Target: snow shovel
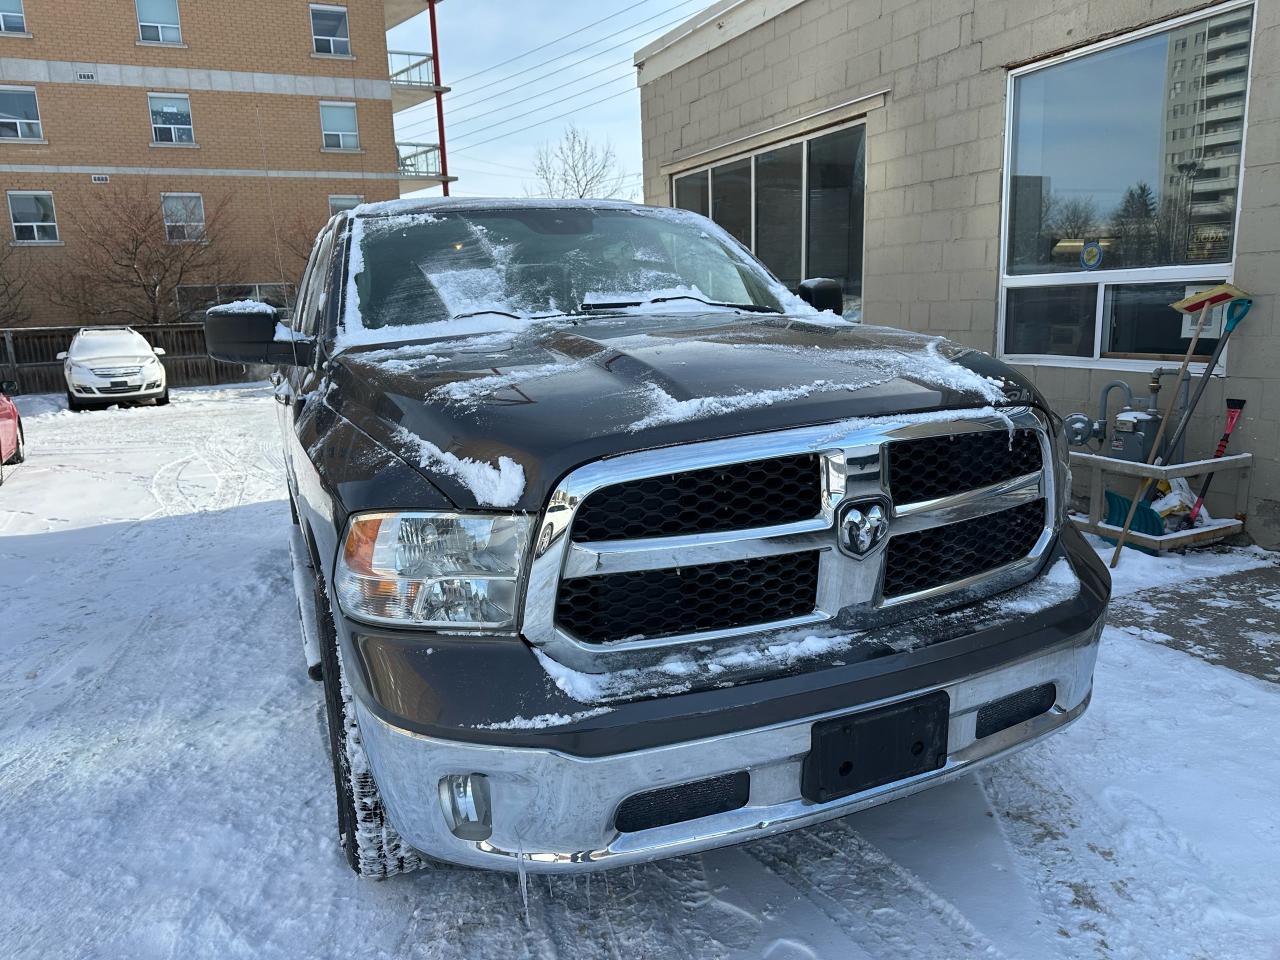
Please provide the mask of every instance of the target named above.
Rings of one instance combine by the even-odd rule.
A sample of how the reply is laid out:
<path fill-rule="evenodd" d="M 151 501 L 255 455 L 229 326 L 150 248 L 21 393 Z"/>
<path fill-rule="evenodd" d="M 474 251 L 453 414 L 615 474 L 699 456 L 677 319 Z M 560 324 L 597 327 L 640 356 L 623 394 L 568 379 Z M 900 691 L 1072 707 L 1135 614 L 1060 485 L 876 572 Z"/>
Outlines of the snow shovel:
<path fill-rule="evenodd" d="M 1231 332 L 1247 313 L 1253 301 L 1246 293 L 1230 284 L 1222 284 L 1196 294 L 1170 305 L 1173 309 L 1188 315 L 1199 311 L 1199 316 L 1177 378 L 1180 381 L 1190 364 L 1210 309 L 1217 305 L 1229 303 L 1223 331 L 1193 397 L 1188 405 L 1169 445 L 1170 450 L 1175 449 L 1205 388 Z M 1118 564 L 1137 509 L 1155 482 L 1154 478 L 1147 478 L 1132 502 L 1109 565 L 1114 569 Z M 1147 463 L 1159 465 L 1163 460 L 1158 454 L 1166 426 L 1172 415 L 1177 391 L 1170 391 L 1170 399 L 1159 427 Z"/>
<path fill-rule="evenodd" d="M 1214 454 L 1214 460 L 1224 456 L 1229 442 L 1230 437 L 1245 405 L 1246 401 L 1242 399 L 1227 399 L 1227 412 L 1225 428 Z M 1182 523 L 1180 529 L 1186 530 L 1191 529 L 1202 507 L 1206 495 L 1214 476 L 1212 471 L 1205 477 L 1193 507 Z"/>

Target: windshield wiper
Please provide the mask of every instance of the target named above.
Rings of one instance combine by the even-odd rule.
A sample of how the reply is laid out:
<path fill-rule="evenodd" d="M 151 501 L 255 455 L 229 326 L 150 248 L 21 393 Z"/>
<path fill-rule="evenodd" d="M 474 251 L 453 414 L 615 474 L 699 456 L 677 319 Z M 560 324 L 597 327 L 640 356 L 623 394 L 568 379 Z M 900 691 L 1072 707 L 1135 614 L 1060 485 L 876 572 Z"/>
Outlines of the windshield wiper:
<path fill-rule="evenodd" d="M 487 315 L 495 315 L 517 320 L 525 320 L 534 321 L 571 316 L 569 313 L 555 312 L 543 314 L 535 314 L 519 315 L 508 311 L 496 309 L 484 309 L 461 313 L 451 316 L 451 320 L 463 319 Z"/>
<path fill-rule="evenodd" d="M 782 312 L 775 308 L 757 304 L 743 304 L 713 301 L 693 295 L 676 294 L 631 301 L 603 302 L 583 302 L 581 309 L 585 311 L 609 310 L 663 303 L 678 300 L 692 300 L 709 306 L 734 309 L 746 312 L 778 314 Z"/>

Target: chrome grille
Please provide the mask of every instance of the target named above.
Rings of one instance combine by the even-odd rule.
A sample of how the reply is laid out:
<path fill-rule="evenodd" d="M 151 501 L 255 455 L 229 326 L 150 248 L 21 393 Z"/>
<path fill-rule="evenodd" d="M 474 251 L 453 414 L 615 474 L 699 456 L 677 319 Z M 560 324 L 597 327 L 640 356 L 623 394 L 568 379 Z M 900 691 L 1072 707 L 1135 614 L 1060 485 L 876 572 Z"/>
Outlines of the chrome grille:
<path fill-rule="evenodd" d="M 1055 493 L 1045 419 L 1023 407 L 997 416 L 987 411 L 957 411 L 954 421 L 864 420 L 624 454 L 582 466 L 565 477 L 548 502 L 530 571 L 522 622 L 523 634 L 555 659 L 587 672 L 631 666 L 643 650 L 656 660 L 675 644 L 709 644 L 771 630 L 840 619 L 841 625 L 873 624 L 905 615 L 889 609 L 906 603 L 924 612 L 947 594 L 988 595 L 1028 580 L 1055 533 Z M 888 536 L 862 557 L 837 542 L 837 521 L 846 518 L 845 506 L 865 499 L 885 505 Z M 646 506 L 635 527 L 626 513 L 627 491 L 655 491 L 684 518 L 672 526 Z M 793 492 L 787 510 L 772 512 L 769 471 L 776 470 Z M 727 491 L 754 491 L 741 508 L 727 514 L 719 509 Z M 957 481 L 951 488 L 939 482 L 949 472 Z"/>
<path fill-rule="evenodd" d="M 92 373 L 96 376 L 104 378 L 120 378 L 137 376 L 141 370 L 141 366 L 130 366 L 128 367 L 90 367 Z"/>

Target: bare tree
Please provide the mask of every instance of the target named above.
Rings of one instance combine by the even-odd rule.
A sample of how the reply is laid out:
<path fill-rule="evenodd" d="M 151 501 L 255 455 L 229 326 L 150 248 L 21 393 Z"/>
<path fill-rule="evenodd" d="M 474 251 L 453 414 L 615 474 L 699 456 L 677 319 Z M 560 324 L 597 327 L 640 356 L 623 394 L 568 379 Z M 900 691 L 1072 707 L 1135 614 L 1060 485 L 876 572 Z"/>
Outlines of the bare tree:
<path fill-rule="evenodd" d="M 26 305 L 24 294 L 28 285 L 28 276 L 25 251 L 0 240 L 0 327 L 23 325 L 30 317 L 30 312 Z"/>
<path fill-rule="evenodd" d="M 597 143 L 571 123 L 556 144 L 544 144 L 538 149 L 534 163 L 534 173 L 538 183 L 533 195 L 555 198 L 571 198 L 614 199 L 623 197 L 625 179 L 613 148 L 609 142 Z"/>
<path fill-rule="evenodd" d="M 160 192 L 153 189 L 145 179 L 98 193 L 71 217 L 66 257 L 56 270 L 42 275 L 37 284 L 53 304 L 75 312 L 81 322 L 112 320 L 120 322 L 161 323 L 183 319 L 175 292 L 185 284 L 211 285 L 230 282 L 243 278 L 243 260 L 235 246 L 232 221 L 228 213 L 229 194 L 216 199 L 203 198 L 199 206 L 189 200 L 182 224 L 166 223 Z"/>

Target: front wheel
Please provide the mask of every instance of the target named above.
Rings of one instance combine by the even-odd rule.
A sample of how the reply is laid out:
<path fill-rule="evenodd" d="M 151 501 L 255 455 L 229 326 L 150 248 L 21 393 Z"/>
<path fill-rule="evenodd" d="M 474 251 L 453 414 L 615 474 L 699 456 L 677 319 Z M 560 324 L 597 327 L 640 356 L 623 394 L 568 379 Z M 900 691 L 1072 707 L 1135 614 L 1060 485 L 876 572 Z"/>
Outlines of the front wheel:
<path fill-rule="evenodd" d="M 336 792 L 339 839 L 349 865 L 360 876 L 380 879 L 426 867 L 428 862 L 401 839 L 387 817 L 360 738 L 350 688 L 345 677 L 330 605 L 321 579 L 317 576 L 315 590 L 316 619 L 319 638 L 329 744 Z"/>
<path fill-rule="evenodd" d="M 169 391 L 166 385 L 164 393 L 159 397 L 156 398 L 155 403 L 158 406 L 163 406 L 168 405 L 170 401 Z"/>
<path fill-rule="evenodd" d="M 74 412 L 77 412 L 83 409 L 82 405 L 72 392 L 68 390 L 67 395 L 67 403 L 68 409 Z"/>

